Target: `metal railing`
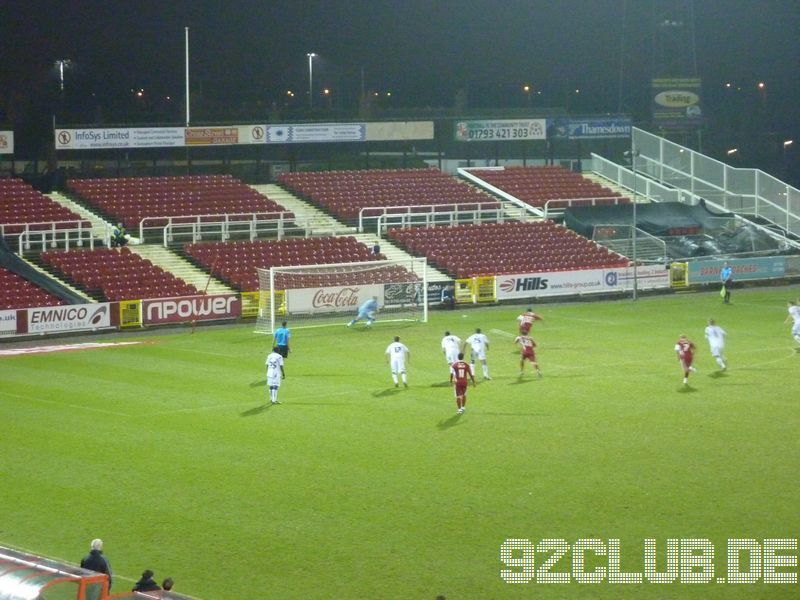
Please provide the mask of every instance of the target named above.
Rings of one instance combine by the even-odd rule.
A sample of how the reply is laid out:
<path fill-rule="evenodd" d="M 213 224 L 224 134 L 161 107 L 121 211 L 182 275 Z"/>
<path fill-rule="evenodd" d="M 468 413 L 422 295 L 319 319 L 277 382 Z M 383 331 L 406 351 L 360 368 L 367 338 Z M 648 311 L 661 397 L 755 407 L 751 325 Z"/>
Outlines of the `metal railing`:
<path fill-rule="evenodd" d="M 769 220 L 792 234 L 800 235 L 800 190 L 789 185 L 762 171 L 755 169 L 736 168 L 638 128 L 633 127 L 632 143 L 638 154 L 637 167 L 651 178 L 680 190 L 692 197 L 701 198 L 722 209 L 743 214 L 749 214 Z"/>
<path fill-rule="evenodd" d="M 470 172 L 473 171 L 487 171 L 502 171 L 506 167 L 482 167 L 458 168 L 457 173 L 462 177 L 470 181 L 475 185 L 491 193 L 525 211 L 540 217 L 543 215 L 543 211 L 539 208 L 533 206 L 521 200 L 515 196 L 491 184 Z"/>
<path fill-rule="evenodd" d="M 526 216 L 526 211 L 519 209 L 512 209 L 505 207 L 498 201 L 397 206 L 365 207 L 359 211 L 358 232 L 365 232 L 369 221 L 374 220 L 377 225 L 377 232 L 381 233 L 381 223 L 385 223 L 396 217 L 405 227 L 411 225 L 429 226 L 439 224 L 449 224 L 453 222 L 502 222 L 506 220 L 524 220 Z"/>
<path fill-rule="evenodd" d="M 636 262 L 653 262 L 666 264 L 669 260 L 666 242 L 662 239 L 636 227 L 636 245 L 634 246 L 633 234 L 634 230 L 633 225 L 608 223 L 610 224 L 595 224 L 592 231 L 592 240 Z"/>
<path fill-rule="evenodd" d="M 642 157 L 633 157 L 637 161 L 636 170 L 617 164 L 592 152 L 592 171 L 598 175 L 630 191 L 637 196 L 642 196 L 652 201 L 659 202 L 683 202 L 689 204 L 695 204 L 690 194 L 683 195 L 681 190 L 665 186 L 648 176 L 639 169 L 639 163 Z"/>
<path fill-rule="evenodd" d="M 557 215 L 559 216 L 563 214 L 565 209 L 577 205 L 583 206 L 612 205 L 617 205 L 621 203 L 630 204 L 630 198 L 619 196 L 605 196 L 601 197 L 572 198 L 562 199 L 552 199 L 545 202 L 543 215 L 545 219 L 552 218 Z"/>
<path fill-rule="evenodd" d="M 251 241 L 266 236 L 277 236 L 277 239 L 282 239 L 288 230 L 296 229 L 308 237 L 309 231 L 295 223 L 293 213 L 286 211 L 265 213 L 233 213 L 177 216 L 147 217 L 139 222 L 139 237 L 144 243 L 146 234 L 156 232 L 165 247 L 177 240 L 196 242 L 205 238 L 226 241 L 235 235 L 247 238 Z"/>
<path fill-rule="evenodd" d="M 0 224 L 0 236 L 10 239 L 16 236 L 18 244 L 19 255 L 26 251 L 62 247 L 68 250 L 71 246 L 82 247 L 87 244 L 90 248 L 94 248 L 94 241 L 92 225 L 90 221 L 82 220 L 71 220 L 69 221 L 62 221 L 31 223 L 15 223 Z M 16 230 L 22 228 L 21 232 Z"/>

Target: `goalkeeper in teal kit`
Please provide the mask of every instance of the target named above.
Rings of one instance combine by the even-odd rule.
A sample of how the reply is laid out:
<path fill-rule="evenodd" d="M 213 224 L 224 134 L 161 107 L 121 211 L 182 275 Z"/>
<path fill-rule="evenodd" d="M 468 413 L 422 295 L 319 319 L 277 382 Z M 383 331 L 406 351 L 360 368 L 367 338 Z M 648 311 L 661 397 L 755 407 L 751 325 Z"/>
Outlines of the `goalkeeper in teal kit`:
<path fill-rule="evenodd" d="M 370 327 L 375 320 L 375 316 L 379 308 L 377 295 L 367 300 L 359 307 L 357 316 L 347 324 L 348 328 L 359 321 L 366 320 L 366 326 Z"/>

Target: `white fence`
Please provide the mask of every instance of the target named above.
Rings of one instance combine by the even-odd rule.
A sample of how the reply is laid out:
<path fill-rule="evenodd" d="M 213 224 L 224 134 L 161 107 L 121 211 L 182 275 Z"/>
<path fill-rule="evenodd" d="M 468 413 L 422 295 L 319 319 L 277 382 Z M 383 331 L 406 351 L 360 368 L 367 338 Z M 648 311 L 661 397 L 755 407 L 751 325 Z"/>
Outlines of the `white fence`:
<path fill-rule="evenodd" d="M 26 251 L 36 250 L 41 251 L 54 248 L 63 248 L 68 250 L 72 247 L 94 247 L 94 241 L 91 222 L 79 220 L 16 224 L 0 224 L 0 236 L 10 239 L 16 236 L 18 241 L 18 251 L 20 255 Z"/>
<path fill-rule="evenodd" d="M 147 233 L 157 232 L 164 246 L 176 241 L 197 242 L 205 238 L 225 241 L 234 236 L 245 237 L 251 241 L 265 235 L 276 236 L 278 240 L 283 238 L 288 229 L 296 229 L 308 235 L 307 229 L 295 225 L 293 213 L 285 211 L 270 213 L 225 214 L 215 214 L 183 216 L 146 217 L 139 222 L 139 237 L 143 242 Z"/>
<path fill-rule="evenodd" d="M 359 210 L 359 232 L 364 232 L 372 220 L 375 224 L 377 233 L 382 233 L 389 225 L 402 227 L 417 226 L 453 225 L 467 223 L 480 223 L 484 222 L 501 223 L 507 220 L 522 221 L 534 217 L 523 209 L 516 207 L 505 207 L 497 200 L 487 202 L 478 202 L 447 204 L 431 204 L 425 205 L 366 207 Z"/>
<path fill-rule="evenodd" d="M 632 142 L 639 155 L 636 165 L 637 170 L 666 185 L 671 186 L 693 197 L 700 197 L 729 211 L 748 214 L 767 219 L 796 235 L 800 235 L 800 191 L 760 170 L 736 168 L 638 128 L 633 128 Z"/>

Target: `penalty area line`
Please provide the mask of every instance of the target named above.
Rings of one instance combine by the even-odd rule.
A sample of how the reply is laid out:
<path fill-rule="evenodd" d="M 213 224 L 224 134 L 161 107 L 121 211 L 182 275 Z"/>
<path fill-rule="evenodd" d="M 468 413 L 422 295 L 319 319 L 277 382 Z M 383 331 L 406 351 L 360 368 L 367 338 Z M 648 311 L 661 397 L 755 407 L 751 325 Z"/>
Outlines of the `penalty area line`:
<path fill-rule="evenodd" d="M 496 334 L 507 337 L 512 338 L 516 337 L 515 334 L 503 330 L 497 329 L 492 329 L 491 328 L 490 333 Z"/>

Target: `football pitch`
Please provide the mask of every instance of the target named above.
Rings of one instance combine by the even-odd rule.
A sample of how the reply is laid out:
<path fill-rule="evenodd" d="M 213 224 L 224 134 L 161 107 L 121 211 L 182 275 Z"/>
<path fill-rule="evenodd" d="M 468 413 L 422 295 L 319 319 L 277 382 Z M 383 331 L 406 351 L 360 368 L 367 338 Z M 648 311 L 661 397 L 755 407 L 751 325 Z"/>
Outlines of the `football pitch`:
<path fill-rule="evenodd" d="M 75 338 L 71 342 L 138 342 L 128 345 L 0 358 L 0 544 L 78 563 L 94 537 L 101 537 L 115 573 L 113 592 L 127 591 L 146 568 L 176 580 L 176 591 L 206 599 L 273 598 L 499 599 L 538 598 L 796 598 L 799 584 L 764 583 L 766 572 L 798 574 L 797 548 L 776 552 L 791 564 L 775 567 L 766 560 L 768 540 L 800 537 L 800 356 L 785 324 L 786 301 L 800 296 L 797 287 L 736 290 L 729 306 L 711 292 L 617 301 L 535 305 L 544 320 L 532 327 L 543 378 L 518 377 L 519 354 L 513 343 L 520 306 L 431 312 L 429 324 L 378 322 L 370 329 L 340 325 L 294 331 L 279 405 L 268 405 L 264 361 L 272 338 L 252 333 L 253 324 Z M 657 571 L 668 572 L 667 540 L 705 539 L 714 549 L 712 582 L 693 586 L 690 572 L 680 572 L 673 583 L 609 584 L 611 548 L 620 547 L 619 572 L 644 573 L 644 543 L 655 539 Z M 479 326 L 491 341 L 488 358 L 492 379 L 469 388 L 466 414 L 458 416 L 440 343 L 446 329 L 465 339 Z M 727 543 L 731 539 L 755 539 L 764 560 L 742 559 L 741 570 L 756 569 L 756 584 L 728 583 Z M 395 389 L 383 353 L 395 334 L 410 348 L 409 389 Z M 702 334 L 709 316 L 728 332 L 728 371 L 719 373 Z M 685 388 L 673 345 L 683 332 L 697 344 L 696 373 Z M 533 570 L 500 561 L 507 539 L 530 540 Z M 579 583 L 578 540 L 591 540 L 583 571 L 600 575 L 598 584 Z M 503 570 L 529 574 L 529 583 L 507 584 Z M 541 581 L 561 573 L 569 583 L 545 585 Z M 41 339 L 36 344 L 63 344 L 65 340 Z M 701 580 L 707 567 L 693 568 Z"/>

